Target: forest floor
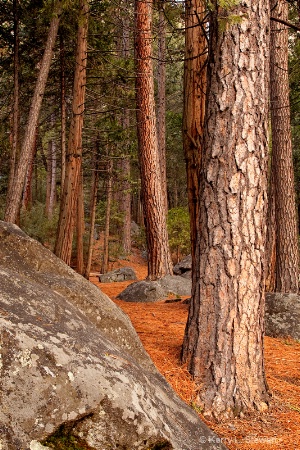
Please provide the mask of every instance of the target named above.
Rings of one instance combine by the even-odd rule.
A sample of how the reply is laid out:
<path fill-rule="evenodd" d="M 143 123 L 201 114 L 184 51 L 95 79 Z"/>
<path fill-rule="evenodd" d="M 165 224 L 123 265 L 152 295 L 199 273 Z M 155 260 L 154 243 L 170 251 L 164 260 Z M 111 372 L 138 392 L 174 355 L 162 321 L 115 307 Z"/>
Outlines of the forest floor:
<path fill-rule="evenodd" d="M 300 343 L 289 339 L 277 339 L 265 337 L 265 364 L 267 381 L 272 394 L 271 406 L 267 412 L 261 413 L 253 413 L 241 419 L 235 419 L 218 424 L 207 421 L 199 414 L 202 420 L 217 433 L 223 443 L 231 450 L 300 450 Z M 181 302 L 167 303 L 163 300 L 155 303 L 128 303 L 116 299 L 117 295 L 128 286 L 131 282 L 105 283 L 99 283 L 97 275 L 99 269 L 95 263 L 90 280 L 113 300 L 130 318 L 145 348 L 157 368 L 181 398 L 189 405 L 193 406 L 196 394 L 196 386 L 186 368 L 180 361 L 180 353 L 188 311 L 188 305 Z M 110 270 L 125 266 L 129 266 L 134 269 L 139 279 L 144 279 L 147 274 L 147 264 L 137 251 L 127 260 L 118 260 L 111 265 Z"/>

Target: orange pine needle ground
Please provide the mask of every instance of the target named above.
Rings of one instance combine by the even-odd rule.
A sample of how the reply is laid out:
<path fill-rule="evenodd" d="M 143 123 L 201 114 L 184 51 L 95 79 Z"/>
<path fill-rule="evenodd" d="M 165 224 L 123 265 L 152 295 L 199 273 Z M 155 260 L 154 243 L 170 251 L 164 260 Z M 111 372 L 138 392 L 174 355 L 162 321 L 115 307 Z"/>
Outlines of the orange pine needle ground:
<path fill-rule="evenodd" d="M 272 405 L 266 413 L 256 413 L 242 419 L 235 419 L 217 425 L 206 421 L 207 425 L 214 430 L 230 450 L 300 450 L 300 343 L 287 339 L 277 339 L 265 337 L 265 361 L 267 381 L 273 396 Z M 180 353 L 188 310 L 188 306 L 182 303 L 164 303 L 163 301 L 155 303 L 126 303 L 115 298 L 131 282 L 111 283 L 99 283 L 95 274 L 91 274 L 90 280 L 95 284 L 128 314 L 144 346 L 158 369 L 182 399 L 192 406 L 196 393 L 196 387 L 191 376 L 184 365 L 180 364 Z M 117 261 L 112 269 L 122 266 L 131 266 L 135 271 L 139 279 L 145 279 L 147 272 L 146 262 L 136 253 L 126 261 Z M 95 265 L 93 270 L 98 270 Z"/>

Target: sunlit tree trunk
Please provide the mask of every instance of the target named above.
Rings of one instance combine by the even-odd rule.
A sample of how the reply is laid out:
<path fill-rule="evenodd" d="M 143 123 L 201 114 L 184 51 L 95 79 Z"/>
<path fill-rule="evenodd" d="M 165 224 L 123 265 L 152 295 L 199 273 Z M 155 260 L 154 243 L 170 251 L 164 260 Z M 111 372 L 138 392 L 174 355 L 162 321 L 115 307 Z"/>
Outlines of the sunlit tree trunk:
<path fill-rule="evenodd" d="M 194 262 L 199 209 L 199 180 L 201 159 L 203 142 L 205 107 L 206 97 L 206 73 L 207 51 L 207 43 L 204 30 L 205 24 L 200 25 L 199 21 L 203 21 L 205 14 L 205 2 L 202 0 L 185 0 L 185 51 L 184 74 L 184 99 L 183 122 L 183 142 L 187 174 L 187 188 L 190 218 L 192 260 Z"/>
<path fill-rule="evenodd" d="M 156 130 L 156 120 L 154 96 L 154 89 L 152 55 L 152 1 L 136 0 L 135 5 L 135 50 L 136 72 L 136 93 L 138 137 L 139 155 L 142 189 L 142 199 L 145 222 L 148 256 L 148 279 L 155 280 L 172 273 L 172 265 L 168 243 L 168 236 L 166 222 L 165 202 L 162 195 L 160 166 Z"/>
<path fill-rule="evenodd" d="M 290 115 L 289 90 L 288 67 L 288 29 L 279 23 L 271 21 L 271 59 L 270 70 L 271 76 L 270 81 L 272 136 L 272 170 L 274 179 L 275 191 L 276 246 L 276 291 L 288 293 L 298 293 L 299 287 L 299 260 L 298 237 L 296 206 L 294 180 Z M 272 16 L 287 21 L 288 17 L 288 3 L 284 0 L 271 0 Z"/>
<path fill-rule="evenodd" d="M 72 246 L 76 213 L 77 209 L 76 204 L 81 171 L 82 159 L 82 134 L 84 110 L 85 98 L 86 76 L 87 50 L 88 12 L 88 1 L 84 0 L 80 0 L 80 8 L 78 26 L 76 61 L 74 84 L 73 93 L 72 114 L 66 159 L 66 174 L 62 196 L 56 242 L 55 247 L 55 254 L 68 264 L 70 264 L 72 251 Z"/>
<path fill-rule="evenodd" d="M 5 221 L 15 223 L 17 219 L 20 210 L 23 190 L 28 164 L 34 143 L 36 127 L 37 127 L 40 110 L 44 93 L 53 54 L 53 50 L 57 34 L 61 11 L 61 6 L 59 1 L 55 7 L 52 18 L 43 57 L 42 59 L 40 68 L 30 109 L 28 121 L 23 142 L 20 153 L 20 157 L 14 175 L 14 182 L 11 186 L 11 190 L 7 195 L 7 201 L 5 215 Z"/>
<path fill-rule="evenodd" d="M 249 0 L 225 11 L 214 2 L 215 10 L 211 13 L 210 30 L 209 79 L 199 198 L 199 233 L 195 259 L 198 264 L 193 282 L 192 297 L 183 348 L 183 359 L 199 384 L 197 403 L 203 408 L 205 416 L 218 420 L 229 418 L 254 409 L 261 411 L 267 410 L 269 398 L 264 369 L 263 346 L 264 324 L 264 260 L 267 194 L 269 42 L 269 6 L 265 0 Z M 241 23 L 220 26 L 220 18 L 228 15 L 241 16 Z"/>

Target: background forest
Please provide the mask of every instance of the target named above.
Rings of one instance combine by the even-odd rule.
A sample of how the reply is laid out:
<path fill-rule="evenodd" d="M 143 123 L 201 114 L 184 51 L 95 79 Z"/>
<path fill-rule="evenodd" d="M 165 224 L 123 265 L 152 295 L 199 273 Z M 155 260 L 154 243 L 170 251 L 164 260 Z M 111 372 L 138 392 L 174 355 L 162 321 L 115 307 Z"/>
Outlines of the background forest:
<path fill-rule="evenodd" d="M 112 2 L 90 2 L 89 26 L 87 46 L 86 91 L 82 147 L 83 196 L 85 231 L 85 257 L 87 250 L 88 235 L 91 218 L 91 199 L 96 182 L 96 210 L 95 225 L 97 234 L 106 232 L 113 236 L 109 246 L 110 257 L 129 253 L 131 243 L 124 244 L 122 239 L 124 227 L 133 221 L 143 228 L 143 220 L 140 201 L 141 189 L 137 152 L 137 135 L 133 51 L 133 2 L 116 1 Z M 35 133 L 22 199 L 22 206 L 19 222 L 20 226 L 33 237 L 54 249 L 55 239 L 64 172 L 62 160 L 66 151 L 71 119 L 79 6 L 78 2 L 65 2 L 61 18 L 43 101 Z M 12 148 L 15 144 L 17 160 L 26 129 L 31 101 L 36 83 L 53 10 L 52 2 L 35 1 L 15 2 L 1 2 L 1 149 L 1 200 L 0 207 L 3 220 L 8 187 Z M 185 166 L 181 138 L 184 40 L 183 4 L 169 1 L 164 7 L 165 59 L 159 61 L 159 22 L 158 5 L 155 6 L 153 37 L 156 95 L 157 91 L 159 66 L 163 64 L 166 71 L 165 93 L 166 103 L 166 120 L 165 135 L 167 163 L 168 206 L 170 210 L 170 225 L 176 228 L 176 233 L 171 233 L 170 243 L 174 251 L 179 245 L 181 250 L 187 254 L 189 246 Z M 143 231 L 135 239 L 136 245 L 146 248 Z"/>
<path fill-rule="evenodd" d="M 95 219 L 96 233 L 105 235 L 103 252 L 102 271 L 106 270 L 109 257 L 128 254 L 131 248 L 130 225 L 133 220 L 141 229 L 134 243 L 144 249 L 146 245 L 143 230 L 143 216 L 141 202 L 141 187 L 138 157 L 134 54 L 134 4 L 128 0 L 112 1 L 89 2 L 90 11 L 88 28 L 84 112 L 84 122 L 82 130 L 82 179 L 84 226 L 84 260 L 87 261 L 89 233 Z M 22 207 L 17 219 L 20 226 L 33 237 L 54 249 L 65 170 L 66 150 L 70 132 L 76 58 L 78 18 L 80 14 L 79 1 L 63 1 L 59 26 L 43 101 L 34 132 L 24 186 L 22 186 Z M 22 1 L 2 1 L 0 7 L 1 26 L 0 45 L 1 82 L 0 197 L 0 216 L 3 220 L 10 176 L 17 163 L 28 125 L 28 118 L 54 9 L 52 1 Z M 165 146 L 169 239 L 174 256 L 189 253 L 189 230 L 188 205 L 182 131 L 183 95 L 183 77 L 185 53 L 185 35 L 184 2 L 172 1 L 158 1 L 153 4 L 153 29 L 152 38 L 157 125 L 161 149 Z M 290 28 L 289 47 L 289 69 L 292 134 L 297 200 L 299 206 L 300 162 L 299 144 L 300 138 L 299 113 L 299 41 L 296 30 Z M 290 1 L 290 21 L 297 22 L 297 4 Z"/>

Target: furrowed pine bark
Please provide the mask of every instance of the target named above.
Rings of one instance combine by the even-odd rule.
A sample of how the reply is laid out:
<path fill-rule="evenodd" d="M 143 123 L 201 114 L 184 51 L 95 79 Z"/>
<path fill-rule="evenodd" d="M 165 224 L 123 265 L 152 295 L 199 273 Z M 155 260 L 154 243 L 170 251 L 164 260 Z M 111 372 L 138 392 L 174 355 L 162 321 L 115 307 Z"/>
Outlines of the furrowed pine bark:
<path fill-rule="evenodd" d="M 76 213 L 77 209 L 77 198 L 81 172 L 82 158 L 82 137 L 83 121 L 85 102 L 86 75 L 87 53 L 88 12 L 88 0 L 80 0 L 80 7 L 78 25 L 76 61 L 73 94 L 72 113 L 66 158 L 66 172 L 61 200 L 59 220 L 55 248 L 55 254 L 69 265 L 71 261 L 72 247 Z"/>
<path fill-rule="evenodd" d="M 148 279 L 155 280 L 172 273 L 172 265 L 168 243 L 168 236 L 166 222 L 165 203 L 162 195 L 161 178 L 156 127 L 156 120 L 154 96 L 154 89 L 152 55 L 152 13 L 153 1 L 135 0 L 135 52 L 136 74 L 136 93 L 138 140 L 140 169 L 141 177 L 143 210 L 145 222 L 148 256 Z"/>
<path fill-rule="evenodd" d="M 286 293 L 298 293 L 299 287 L 299 259 L 298 234 L 294 177 L 290 115 L 288 64 L 288 29 L 282 24 L 272 21 L 271 26 L 270 81 L 271 113 L 272 137 L 272 170 L 274 179 L 275 193 L 276 245 L 276 291 Z M 284 20 L 288 20 L 288 3 L 284 0 L 271 0 L 272 16 Z"/>
<path fill-rule="evenodd" d="M 269 28 L 269 5 L 265 0 L 245 0 L 228 11 L 221 8 L 214 2 L 215 10 L 211 13 L 207 110 L 200 184 L 199 233 L 195 259 L 198 264 L 193 282 L 192 297 L 185 334 L 182 356 L 199 385 L 198 403 L 203 409 L 206 416 L 219 421 L 255 409 L 262 411 L 267 410 L 269 398 L 264 370 L 263 351 L 264 317 L 264 258 L 267 191 L 268 126 Z M 222 23 L 219 19 L 233 14 L 242 18 L 239 24 Z"/>
<path fill-rule="evenodd" d="M 206 99 L 206 74 L 207 52 L 207 43 L 204 30 L 204 23 L 202 27 L 199 22 L 203 20 L 205 15 L 205 5 L 203 0 L 186 0 L 185 5 L 185 52 L 184 75 L 184 95 L 183 124 L 183 144 L 186 164 L 187 178 L 187 188 L 190 219 L 191 241 L 191 250 L 193 265 L 194 265 L 198 218 L 199 212 L 199 180 L 204 128 L 205 105 Z"/>
<path fill-rule="evenodd" d="M 38 124 L 38 120 L 44 93 L 50 67 L 60 19 L 61 9 L 61 5 L 59 1 L 55 7 L 50 25 L 49 31 L 45 48 L 31 104 L 28 121 L 23 142 L 20 153 L 20 157 L 14 174 L 14 183 L 11 184 L 11 192 L 8 191 L 5 215 L 5 221 L 9 222 L 16 223 L 21 206 L 22 196 L 26 173 L 28 164 L 34 143 L 36 129 Z"/>

